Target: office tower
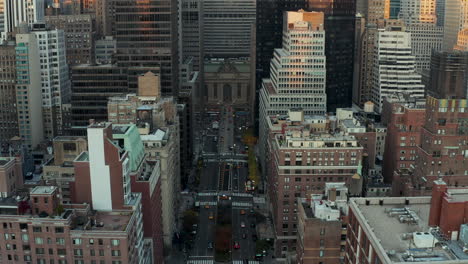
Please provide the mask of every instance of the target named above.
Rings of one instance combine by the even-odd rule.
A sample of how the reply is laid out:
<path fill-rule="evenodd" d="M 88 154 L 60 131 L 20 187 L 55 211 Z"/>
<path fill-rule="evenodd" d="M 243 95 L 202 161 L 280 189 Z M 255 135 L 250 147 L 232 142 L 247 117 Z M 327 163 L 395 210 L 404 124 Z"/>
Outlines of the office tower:
<path fill-rule="evenodd" d="M 3 33 L 5 29 L 5 18 L 4 9 L 5 5 L 4 0 L 3 0 L 1 1 L 0 2 L 0 38 L 4 38 L 3 35 Z"/>
<path fill-rule="evenodd" d="M 270 64 L 273 57 L 275 47 L 276 48 L 281 47 L 282 43 L 283 12 L 287 11 L 295 11 L 301 9 L 306 9 L 307 5 L 305 0 L 286 1 L 272 0 L 258 0 L 257 3 L 256 39 L 256 90 L 261 89 L 261 83 L 263 78 L 268 78 L 270 73 Z"/>
<path fill-rule="evenodd" d="M 427 94 L 433 97 L 441 99 L 460 99 L 467 98 L 468 76 L 468 56 L 467 52 L 453 51 L 447 52 L 438 52 L 433 54 L 431 60 L 430 82 L 427 90 Z"/>
<path fill-rule="evenodd" d="M 354 48 L 356 0 L 308 0 L 308 11 L 324 12 L 325 18 L 324 24 L 325 36 L 325 49 L 327 76 L 326 75 L 327 112 L 335 112 L 337 108 L 351 106 L 352 102 L 353 71 L 354 63 Z"/>
<path fill-rule="evenodd" d="M 115 61 L 114 54 L 115 54 L 117 49 L 117 45 L 116 41 L 113 37 L 109 36 L 106 37 L 101 39 L 96 40 L 95 43 L 94 49 L 95 57 L 95 62 L 98 64 L 111 64 Z"/>
<path fill-rule="evenodd" d="M 115 66 L 110 64 L 96 65 L 90 65 L 83 64 L 71 67 L 72 79 L 72 92 L 71 105 L 72 129 L 78 134 L 84 135 L 83 130 L 88 126 L 90 118 L 99 122 L 107 120 L 107 101 L 109 97 L 120 95 L 128 93 L 128 76 L 125 68 Z"/>
<path fill-rule="evenodd" d="M 444 32 L 444 28 L 433 23 L 416 23 L 412 24 L 407 24 L 406 28 L 406 32 L 411 33 L 411 45 L 412 55 L 415 56 L 416 61 L 415 68 L 418 73 L 421 73 L 426 70 L 430 69 L 431 58 L 431 54 L 438 51 L 442 50 L 443 38 Z"/>
<path fill-rule="evenodd" d="M 382 112 L 384 98 L 389 97 L 396 93 L 400 93 L 407 94 L 416 99 L 424 97 L 424 86 L 421 82 L 421 75 L 415 72 L 415 58 L 411 53 L 410 33 L 402 31 L 402 27 L 388 27 L 384 30 L 380 30 L 376 35 L 373 68 L 372 97 L 372 101 L 375 105 L 378 113 Z"/>
<path fill-rule="evenodd" d="M 173 0 L 165 1 L 154 0 L 142 1 L 112 0 L 108 2 L 111 13 L 112 36 L 117 40 L 117 50 L 116 59 L 119 67 L 161 67 L 161 85 L 163 94 L 172 95 L 178 95 L 178 58 L 178 24 L 177 1 Z M 132 92 L 136 91 L 137 87 L 130 87 Z"/>
<path fill-rule="evenodd" d="M 237 0 L 231 1 L 205 0 L 203 3 L 203 52 L 205 57 L 212 58 L 230 58 L 249 57 L 251 53 L 252 31 L 252 27 L 255 26 L 256 14 L 256 1 L 252 0 Z"/>
<path fill-rule="evenodd" d="M 464 30 L 468 28 L 468 2 L 463 0 L 447 0 L 445 3 L 444 26 L 444 39 L 443 48 L 448 51 L 453 49 L 457 42 L 459 34 Z"/>
<path fill-rule="evenodd" d="M 20 24 L 25 23 L 31 26 L 33 23 L 44 22 L 44 12 L 45 8 L 44 4 L 44 0 L 4 0 L 4 26 L 5 24 L 4 32 L 9 33 L 13 32 Z"/>
<path fill-rule="evenodd" d="M 403 0 L 390 0 L 389 6 L 390 4 L 389 18 L 392 19 L 398 19 L 398 14 L 399 16 L 401 5 L 401 1 Z"/>
<path fill-rule="evenodd" d="M 324 13 L 314 12 L 307 12 L 300 10 L 296 12 L 292 11 L 288 11 L 284 13 L 283 30 L 283 45 L 281 49 L 276 49 L 270 67 L 270 79 L 262 79 L 262 88 L 259 93 L 259 116 L 260 156 L 264 157 L 267 149 L 267 143 L 269 131 L 268 124 L 268 119 L 269 115 L 286 114 L 290 109 L 299 108 L 303 109 L 306 115 L 324 115 L 326 112 L 326 95 L 325 91 L 326 79 L 325 34 L 323 27 L 324 17 Z M 262 168 L 266 168 L 262 158 Z M 291 70 L 294 66 L 298 70 Z"/>
<path fill-rule="evenodd" d="M 344 183 L 326 183 L 324 194 L 312 195 L 308 198 L 297 198 L 298 235 L 297 244 L 297 263 L 304 264 L 317 264 L 321 262 L 323 257 L 327 257 L 327 263 L 333 264 L 337 264 L 341 263 L 343 257 L 344 259 L 345 252 L 347 225 L 346 219 L 348 208 L 347 203 L 348 195 L 348 190 Z"/>
<path fill-rule="evenodd" d="M 389 1 L 373 0 L 359 0 L 357 1 L 356 30 L 355 50 L 354 52 L 356 55 L 354 61 L 356 69 L 354 69 L 353 84 L 353 101 L 362 108 L 365 102 L 369 101 L 371 98 L 373 76 L 372 78 L 374 46 L 376 35 L 379 29 L 391 24 L 393 25 L 398 23 L 394 20 L 387 20 L 390 2 Z"/>
<path fill-rule="evenodd" d="M 181 58 L 181 63 L 190 58 L 192 58 L 193 68 L 196 71 L 201 71 L 200 67 L 203 63 L 203 25 L 203 1 L 200 0 L 196 1 L 187 0 L 183 0 L 182 4 L 181 33 L 181 37 L 179 41 L 181 42 L 180 48 Z"/>
<path fill-rule="evenodd" d="M 415 23 L 428 23 L 435 24 L 437 20 L 436 13 L 436 0 L 400 0 L 400 6 L 399 19 L 403 20 L 407 25 Z"/>
<path fill-rule="evenodd" d="M 18 126 L 16 96 L 16 64 L 15 47 L 14 43 L 11 42 L 7 43 L 0 44 L 0 94 L 1 92 L 0 101 L 0 150 L 8 150 L 7 146 L 12 138 L 19 135 Z"/>
<path fill-rule="evenodd" d="M 444 184 L 441 180 L 431 197 L 408 197 L 352 198 L 349 203 L 347 236 L 344 263 L 346 264 L 367 262 L 386 264 L 393 264 L 412 261 L 416 258 L 427 264 L 447 264 L 459 262 L 465 262 L 464 256 L 456 253 L 463 249 L 465 235 L 460 235 L 467 229 L 463 219 L 466 215 L 466 211 L 459 209 L 468 205 L 466 197 L 468 192 L 467 188 L 447 188 L 442 185 Z M 440 246 L 440 241 L 449 241 L 454 244 L 452 248 Z M 417 253 L 408 253 L 408 248 L 412 252 L 416 251 Z M 437 258 L 427 256 L 439 256 Z"/>
<path fill-rule="evenodd" d="M 36 34 L 18 34 L 16 37 L 16 46 L 15 50 L 16 54 L 16 88 L 17 94 L 16 99 L 19 130 L 19 134 L 24 145 L 30 150 L 34 148 L 44 140 L 43 117 L 41 77 L 40 66 L 39 46 Z"/>
<path fill-rule="evenodd" d="M 38 42 L 39 53 L 40 59 L 41 88 L 42 93 L 43 109 L 44 134 L 46 138 L 51 139 L 58 135 L 63 135 L 62 112 L 62 105 L 70 102 L 71 92 L 68 67 L 66 59 L 65 36 L 63 30 L 50 30 L 46 28 L 44 24 L 35 24 L 32 30 L 29 34 L 34 34 Z"/>
<path fill-rule="evenodd" d="M 446 0 L 436 0 L 436 8 L 437 26 L 439 26 L 444 27 L 445 15 L 445 4 Z"/>
<path fill-rule="evenodd" d="M 68 65 L 87 64 L 94 62 L 94 52 L 95 28 L 95 20 L 92 15 L 88 14 L 76 15 L 57 15 L 45 16 L 46 24 L 51 25 L 52 28 L 63 30 L 65 33 L 66 56 Z"/>

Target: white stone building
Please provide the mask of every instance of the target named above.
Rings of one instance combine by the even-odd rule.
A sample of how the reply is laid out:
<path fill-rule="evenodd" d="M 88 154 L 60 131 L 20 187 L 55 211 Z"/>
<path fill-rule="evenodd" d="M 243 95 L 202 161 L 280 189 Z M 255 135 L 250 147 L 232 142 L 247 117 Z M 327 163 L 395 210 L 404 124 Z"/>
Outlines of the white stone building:
<path fill-rule="evenodd" d="M 372 101 L 375 105 L 375 110 L 380 113 L 382 111 L 384 98 L 392 95 L 396 93 L 404 93 L 408 94 L 413 98 L 424 98 L 424 86 L 421 80 L 421 75 L 415 72 L 415 56 L 412 55 L 410 33 L 399 30 L 395 28 L 389 28 L 380 30 L 375 41 L 374 62 L 372 92 Z"/>
<path fill-rule="evenodd" d="M 406 32 L 409 32 L 411 35 L 411 43 L 412 55 L 414 55 L 416 60 L 416 70 L 419 74 L 425 70 L 430 69 L 430 63 L 432 51 L 433 52 L 442 50 L 443 39 L 444 35 L 444 28 L 433 23 L 416 23 L 412 24 L 406 26 Z"/>

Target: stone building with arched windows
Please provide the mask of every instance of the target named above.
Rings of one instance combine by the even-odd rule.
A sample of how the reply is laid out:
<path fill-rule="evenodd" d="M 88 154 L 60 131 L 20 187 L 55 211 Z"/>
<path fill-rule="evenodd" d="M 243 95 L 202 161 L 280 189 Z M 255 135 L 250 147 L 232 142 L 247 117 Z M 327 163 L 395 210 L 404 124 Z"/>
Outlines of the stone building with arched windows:
<path fill-rule="evenodd" d="M 223 106 L 229 105 L 233 107 L 235 111 L 249 112 L 252 117 L 255 100 L 255 89 L 252 71 L 252 65 L 249 60 L 231 59 L 211 59 L 204 62 L 204 82 L 201 101 L 205 103 L 205 109 L 217 111 Z"/>

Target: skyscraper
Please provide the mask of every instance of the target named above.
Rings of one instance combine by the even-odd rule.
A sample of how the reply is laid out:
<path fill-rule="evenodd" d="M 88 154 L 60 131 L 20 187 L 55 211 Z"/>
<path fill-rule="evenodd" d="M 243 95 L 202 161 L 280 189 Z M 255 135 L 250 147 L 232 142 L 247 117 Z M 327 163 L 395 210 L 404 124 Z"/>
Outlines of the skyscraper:
<path fill-rule="evenodd" d="M 268 138 L 268 119 L 270 115 L 287 114 L 290 109 L 301 108 L 306 115 L 324 115 L 326 111 L 326 104 L 327 100 L 325 91 L 326 79 L 325 32 L 323 28 L 324 14 L 319 12 L 307 12 L 301 10 L 297 11 L 288 11 L 284 13 L 283 30 L 283 47 L 275 50 L 270 67 L 270 79 L 262 79 L 262 88 L 259 93 L 259 124 L 260 146 L 260 156 L 265 157 L 266 146 Z M 264 169 L 265 164 L 261 164 Z"/>
<path fill-rule="evenodd" d="M 430 82 L 429 86 L 427 89 L 427 94 L 436 98 L 443 99 L 460 99 L 467 98 L 468 78 L 468 55 L 466 52 L 454 51 L 448 52 L 437 52 L 432 55 L 431 63 Z"/>
<path fill-rule="evenodd" d="M 235 0 L 231 1 L 213 0 L 205 0 L 203 3 L 203 42 L 204 56 L 211 58 L 230 58 L 249 57 L 251 53 L 252 27 L 255 26 L 256 12 L 256 0 Z"/>
<path fill-rule="evenodd" d="M 108 14 L 111 16 L 112 34 L 115 38 L 117 42 L 117 52 L 116 56 L 117 62 L 120 67 L 161 67 L 161 85 L 163 94 L 177 95 L 178 86 L 178 53 L 177 0 L 171 0 L 163 1 L 157 0 L 135 1 L 119 0 L 110 0 L 108 8 L 113 11 Z"/>
<path fill-rule="evenodd" d="M 44 4 L 44 0 L 4 0 L 4 32 L 7 33 L 13 32 L 17 26 L 18 26 L 22 23 L 26 23 L 31 26 L 33 23 L 42 22 L 44 21 L 44 12 L 45 8 Z"/>
<path fill-rule="evenodd" d="M 5 43 L 0 45 L 0 69 L 2 69 L 0 72 L 0 147 L 0 151 L 3 145 L 8 144 L 11 138 L 18 135 L 18 124 L 16 104 L 16 91 L 15 87 L 16 79 L 16 67 L 15 44 L 10 42 L 11 43 Z"/>
<path fill-rule="evenodd" d="M 35 24 L 31 33 L 37 36 L 40 60 L 41 88 L 42 94 L 45 137 L 51 139 L 58 135 L 63 135 L 62 112 L 62 105 L 70 102 L 71 92 L 71 84 L 69 78 L 69 74 L 66 56 L 65 35 L 63 30 L 53 29 L 55 30 L 46 29 L 44 24 Z"/>
<path fill-rule="evenodd" d="M 435 24 L 437 19 L 436 16 L 436 0 L 400 0 L 400 6 L 399 19 L 402 19 L 406 24 L 419 23 L 431 23 Z"/>
<path fill-rule="evenodd" d="M 327 70 L 326 88 L 327 98 L 327 111 L 336 111 L 336 108 L 351 106 L 352 100 L 353 75 L 354 59 L 355 15 L 356 9 L 356 0 L 308 0 L 308 11 L 324 12 L 325 16 L 324 26 L 325 34 L 325 53 L 327 60 L 326 68 Z"/>
<path fill-rule="evenodd" d="M 400 93 L 407 94 L 415 99 L 424 97 L 424 86 L 421 81 L 421 75 L 415 72 L 415 58 L 411 53 L 410 34 L 397 27 L 387 27 L 387 29 L 379 31 L 375 40 L 375 49 L 373 66 L 372 101 L 376 107 L 376 111 L 380 113 L 382 111 L 384 98 L 392 95 L 396 93 Z"/>
<path fill-rule="evenodd" d="M 468 28 L 468 2 L 463 0 L 446 0 L 445 4 L 444 27 L 444 42 L 443 46 L 444 50 L 452 50 L 457 43 L 459 33 Z"/>
<path fill-rule="evenodd" d="M 39 44 L 35 34 L 16 34 L 16 63 L 17 67 L 16 74 L 17 107 L 19 130 L 19 134 L 26 147 L 31 150 L 37 146 L 44 138 L 42 107 L 41 80 L 41 73 L 36 69 L 40 69 Z"/>

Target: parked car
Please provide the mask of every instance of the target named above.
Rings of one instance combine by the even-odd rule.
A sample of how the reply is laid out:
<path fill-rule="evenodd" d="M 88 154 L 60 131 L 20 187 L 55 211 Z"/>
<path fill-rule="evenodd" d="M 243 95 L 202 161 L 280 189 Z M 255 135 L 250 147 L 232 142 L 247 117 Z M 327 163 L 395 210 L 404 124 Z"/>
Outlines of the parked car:
<path fill-rule="evenodd" d="M 235 243 L 234 241 L 234 247 L 233 245 L 234 249 L 240 249 L 240 244 L 236 241 Z"/>
<path fill-rule="evenodd" d="M 241 227 L 244 228 L 245 228 L 245 223 L 243 222 L 241 222 Z"/>

